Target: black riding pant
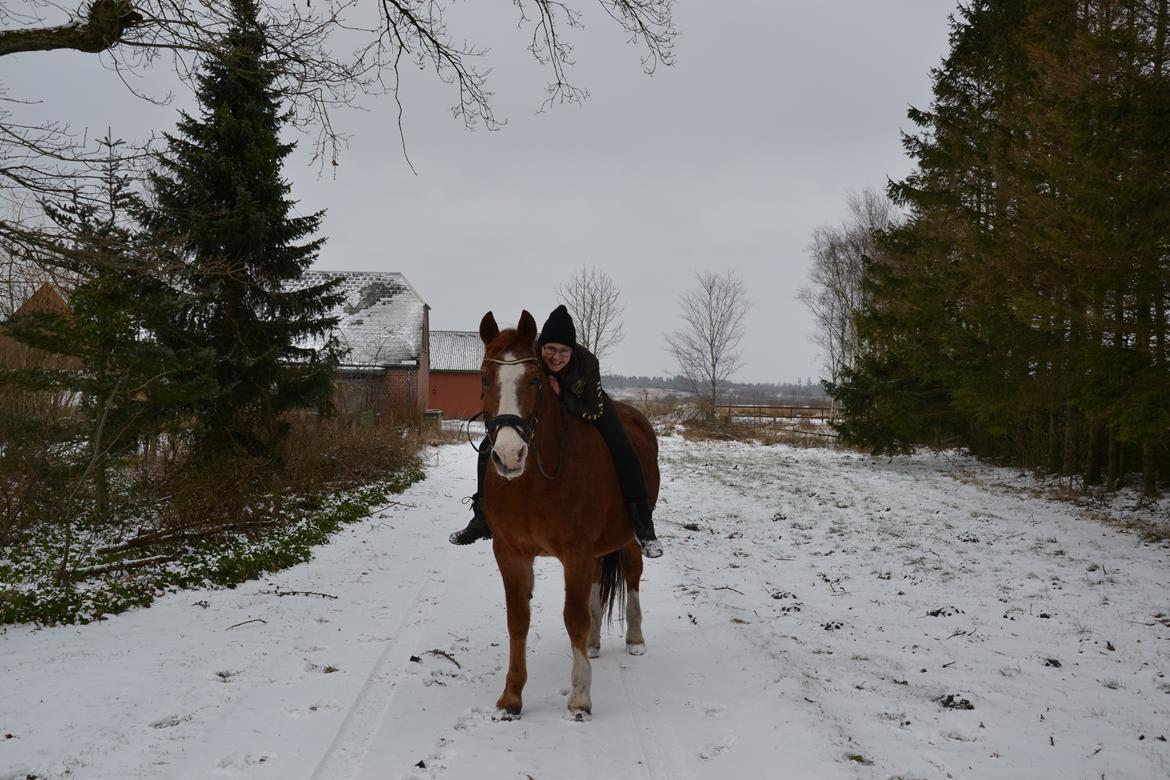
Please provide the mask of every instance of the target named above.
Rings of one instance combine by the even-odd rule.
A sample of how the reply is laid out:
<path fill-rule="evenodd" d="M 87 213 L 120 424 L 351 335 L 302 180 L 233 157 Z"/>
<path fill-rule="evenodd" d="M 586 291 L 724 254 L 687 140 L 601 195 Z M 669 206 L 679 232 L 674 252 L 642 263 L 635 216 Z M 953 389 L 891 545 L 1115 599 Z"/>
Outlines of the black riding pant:
<path fill-rule="evenodd" d="M 634 502 L 646 502 L 648 498 L 644 474 L 640 461 L 627 432 L 613 403 L 609 396 L 603 393 L 603 414 L 594 423 L 608 446 L 616 469 L 622 493 L 627 503 Z"/>
<path fill-rule="evenodd" d="M 607 394 L 603 394 L 603 413 L 593 424 L 600 432 L 611 454 L 617 473 L 622 493 L 627 503 L 634 502 L 644 502 L 648 500 L 644 473 L 638 456 L 616 409 L 612 401 Z M 490 457 L 491 443 L 486 436 L 481 444 L 477 464 L 477 493 L 482 494 L 487 465 Z"/>

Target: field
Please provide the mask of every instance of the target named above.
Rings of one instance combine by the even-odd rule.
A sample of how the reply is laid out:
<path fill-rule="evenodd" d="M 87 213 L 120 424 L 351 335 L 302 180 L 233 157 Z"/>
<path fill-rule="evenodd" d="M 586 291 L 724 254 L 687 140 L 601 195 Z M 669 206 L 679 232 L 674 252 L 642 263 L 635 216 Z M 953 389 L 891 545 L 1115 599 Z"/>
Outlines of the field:
<path fill-rule="evenodd" d="M 648 564 L 642 592 L 648 653 L 626 656 L 618 625 L 609 628 L 593 670 L 594 720 L 581 725 L 562 718 L 571 665 L 560 614 L 560 565 L 546 560 L 538 568 L 524 717 L 512 723 L 492 719 L 506 664 L 503 595 L 488 544 L 452 548 L 444 538 L 469 517 L 461 498 L 472 492 L 473 452 L 465 443 L 431 450 L 428 477 L 369 519 L 340 533 L 305 564 L 233 590 L 186 591 L 89 627 L 9 628 L 0 639 L 4 686 L 0 702 L 0 778 L 78 778 L 672 778 L 1149 778 L 1170 776 L 1170 559 L 1161 507 L 1131 508 L 1131 495 L 1106 503 L 1053 500 L 1060 488 L 949 453 L 888 460 L 835 450 L 691 441 L 673 435 L 663 438 L 663 495 L 656 516 L 668 555 Z"/>

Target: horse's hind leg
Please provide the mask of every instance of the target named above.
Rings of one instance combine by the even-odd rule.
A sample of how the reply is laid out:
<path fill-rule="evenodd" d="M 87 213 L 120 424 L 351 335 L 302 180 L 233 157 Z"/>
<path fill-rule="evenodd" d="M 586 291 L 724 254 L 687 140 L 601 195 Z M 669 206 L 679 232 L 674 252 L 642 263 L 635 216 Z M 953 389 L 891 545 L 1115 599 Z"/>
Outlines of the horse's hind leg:
<path fill-rule="evenodd" d="M 591 585 L 589 601 L 590 623 L 590 630 L 588 644 L 588 658 L 596 658 L 600 656 L 601 629 L 603 618 L 603 609 L 600 599 L 600 564 L 597 564 L 593 582 Z"/>
<path fill-rule="evenodd" d="M 571 691 L 568 702 L 569 716 L 577 720 L 588 720 L 591 713 L 591 668 L 587 648 L 591 627 L 590 594 L 593 583 L 594 563 L 592 558 L 580 561 L 562 561 L 565 575 L 565 595 L 564 620 L 571 644 L 573 660 L 571 676 Z"/>
<path fill-rule="evenodd" d="M 505 591 L 509 640 L 509 662 L 504 691 L 497 701 L 496 707 L 508 718 L 518 716 L 522 708 L 522 692 L 527 679 L 526 662 L 526 642 L 530 621 L 530 602 L 534 582 L 533 559 L 521 557 L 497 545 L 494 550 L 504 584 Z"/>
<path fill-rule="evenodd" d="M 627 652 L 632 655 L 641 655 L 645 653 L 645 642 L 642 630 L 642 615 L 639 592 L 640 580 L 643 570 L 643 562 L 639 547 L 635 541 L 626 547 L 624 558 L 625 562 L 624 574 L 626 581 L 626 600 L 625 611 Z"/>

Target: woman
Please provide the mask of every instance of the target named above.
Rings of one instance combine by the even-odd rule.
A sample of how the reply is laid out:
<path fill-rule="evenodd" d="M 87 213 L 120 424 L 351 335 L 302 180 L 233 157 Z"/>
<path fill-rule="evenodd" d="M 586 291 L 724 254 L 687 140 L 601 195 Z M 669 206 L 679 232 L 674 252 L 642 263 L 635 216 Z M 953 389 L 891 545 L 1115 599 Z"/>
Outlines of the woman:
<path fill-rule="evenodd" d="M 660 557 L 664 551 L 655 533 L 643 472 L 639 459 L 611 399 L 601 388 L 599 362 L 591 352 L 577 343 L 574 323 L 565 306 L 561 304 L 550 314 L 540 333 L 537 344 L 541 358 L 549 374 L 549 383 L 567 412 L 593 424 L 600 432 L 608 447 L 614 460 L 621 488 L 644 556 L 648 558 Z M 492 537 L 483 509 L 483 483 L 490 447 L 482 446 L 477 466 L 477 493 L 471 498 L 473 517 L 465 528 L 452 534 L 449 538 L 452 544 L 463 545 Z"/>

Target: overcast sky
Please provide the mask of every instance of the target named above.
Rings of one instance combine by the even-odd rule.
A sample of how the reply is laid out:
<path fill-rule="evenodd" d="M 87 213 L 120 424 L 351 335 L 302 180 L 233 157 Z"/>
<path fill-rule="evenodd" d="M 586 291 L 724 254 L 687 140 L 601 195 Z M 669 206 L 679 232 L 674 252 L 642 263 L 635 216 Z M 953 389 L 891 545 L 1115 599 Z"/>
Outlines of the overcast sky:
<path fill-rule="evenodd" d="M 677 300 L 701 271 L 734 269 L 746 282 L 752 303 L 743 340 L 741 381 L 787 381 L 820 376 L 823 361 L 812 341 L 813 322 L 795 296 L 807 278 L 809 238 L 815 227 L 840 221 L 849 191 L 877 187 L 910 171 L 900 144 L 907 106 L 930 104 L 929 72 L 947 51 L 947 18 L 954 0 L 678 0 L 676 64 L 647 78 L 623 32 L 585 0 L 586 30 L 568 32 L 575 47 L 574 81 L 591 92 L 586 103 L 539 113 L 546 75 L 527 52 L 510 3 L 455 3 L 448 17 L 453 34 L 486 48 L 497 112 L 509 122 L 502 130 L 469 132 L 450 115 L 451 90 L 431 75 L 408 67 L 403 87 L 405 141 L 416 175 L 403 158 L 392 99 L 365 99 L 362 111 L 343 111 L 334 120 L 353 137 L 336 170 L 322 176 L 308 162 L 309 139 L 286 169 L 303 213 L 326 208 L 321 270 L 401 270 L 430 305 L 432 329 L 475 330 L 485 310 L 493 310 L 501 324 L 514 322 L 525 307 L 541 322 L 557 302 L 555 289 L 584 264 L 608 273 L 622 290 L 626 339 L 605 360 L 607 373 L 675 374 L 663 335 L 679 326 Z M 177 107 L 191 102 L 162 71 L 141 82 L 156 94 L 175 88 L 177 100 L 163 108 L 135 99 L 111 71 L 94 69 L 92 55 L 52 53 L 6 57 L 3 78 L 11 97 L 44 99 L 37 110 L 100 136 L 109 125 L 117 136 L 135 140 L 173 127 Z"/>

